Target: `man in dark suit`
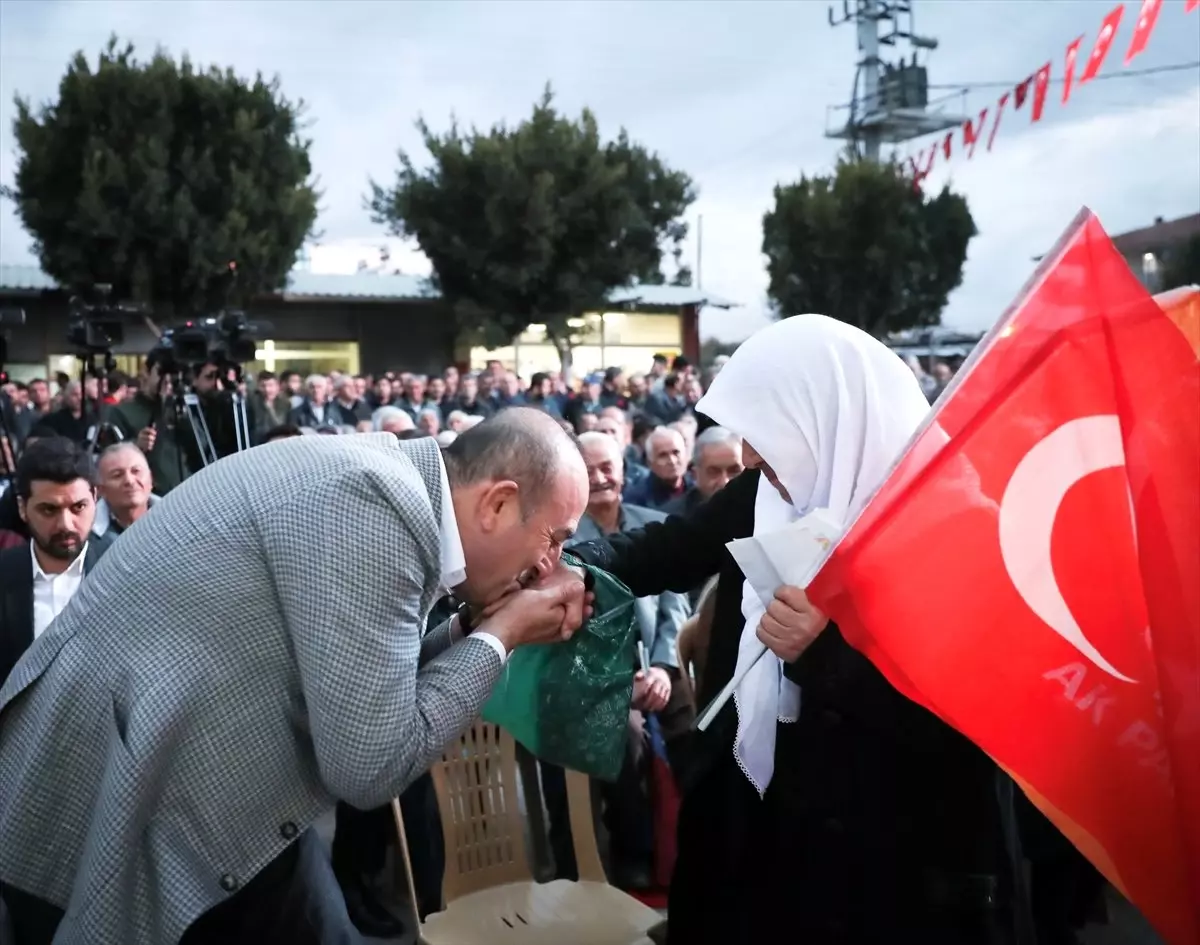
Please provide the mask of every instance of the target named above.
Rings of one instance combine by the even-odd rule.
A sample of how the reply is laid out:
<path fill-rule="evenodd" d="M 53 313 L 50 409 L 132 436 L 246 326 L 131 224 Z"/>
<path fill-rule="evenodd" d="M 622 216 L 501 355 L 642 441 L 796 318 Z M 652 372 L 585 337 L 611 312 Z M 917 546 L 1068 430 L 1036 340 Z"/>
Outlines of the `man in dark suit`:
<path fill-rule="evenodd" d="M 64 437 L 50 437 L 29 445 L 19 461 L 13 486 L 20 516 L 32 537 L 29 541 L 0 552 L 0 683 L 26 650 L 62 610 L 109 542 L 90 535 L 95 515 L 95 500 L 89 459 L 82 447 Z"/>

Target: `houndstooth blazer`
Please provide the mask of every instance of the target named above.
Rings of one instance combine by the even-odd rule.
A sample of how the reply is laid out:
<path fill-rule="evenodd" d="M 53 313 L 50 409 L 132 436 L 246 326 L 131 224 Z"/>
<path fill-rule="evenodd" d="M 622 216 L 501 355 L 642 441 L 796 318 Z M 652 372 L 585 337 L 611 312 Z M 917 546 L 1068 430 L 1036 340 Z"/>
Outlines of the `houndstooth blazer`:
<path fill-rule="evenodd" d="M 400 793 L 477 715 L 502 670 L 496 654 L 485 642 L 468 638 L 452 646 L 448 623 L 421 640 L 421 629 L 440 588 L 441 461 L 432 439 L 400 443 L 389 434 L 291 438 L 231 456 L 187 480 L 113 545 L 57 620 L 24 655 L 0 690 L 0 880 L 67 909 L 55 945 L 158 945 L 175 942 L 197 917 L 235 892 L 339 799 L 369 809 Z"/>

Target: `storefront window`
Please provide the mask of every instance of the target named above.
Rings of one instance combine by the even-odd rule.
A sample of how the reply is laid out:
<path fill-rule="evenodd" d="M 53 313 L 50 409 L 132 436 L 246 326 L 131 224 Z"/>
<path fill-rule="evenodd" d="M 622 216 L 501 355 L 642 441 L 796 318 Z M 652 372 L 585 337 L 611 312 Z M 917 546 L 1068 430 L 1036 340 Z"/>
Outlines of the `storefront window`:
<path fill-rule="evenodd" d="M 677 346 L 681 343 L 682 323 L 679 315 L 653 315 L 632 313 L 608 312 L 603 315 L 604 337 L 604 345 L 639 346 L 647 347 L 664 346 Z"/>
<path fill-rule="evenodd" d="M 662 354 L 671 359 L 683 352 L 677 342 L 672 345 L 657 345 L 641 347 L 635 346 L 605 346 L 606 366 L 619 367 L 627 374 L 645 374 L 650 370 L 654 355 Z"/>
<path fill-rule="evenodd" d="M 269 370 L 278 374 L 287 371 L 296 371 L 304 375 L 338 373 L 355 375 L 360 371 L 359 345 L 355 342 L 309 342 L 264 340 L 256 351 L 256 359 L 243 365 L 246 375 L 252 375 L 262 370 Z"/>
<path fill-rule="evenodd" d="M 643 373 L 649 370 L 654 355 L 660 353 L 672 357 L 682 352 L 682 321 L 679 315 L 646 315 L 635 313 L 610 312 L 590 315 L 572 322 L 572 331 L 575 343 L 572 350 L 573 374 L 576 379 L 609 367 L 619 367 L 627 373 Z M 498 360 L 509 370 L 514 370 L 526 382 L 538 371 L 559 371 L 561 366 L 559 354 L 548 338 L 543 325 L 532 325 L 510 346 L 494 349 L 475 347 L 470 350 L 470 363 L 473 370 L 481 370 L 489 360 Z"/>
<path fill-rule="evenodd" d="M 4 366 L 11 381 L 26 383 L 34 379 L 47 379 L 48 374 L 46 365 L 38 363 L 14 363 L 10 362 Z"/>

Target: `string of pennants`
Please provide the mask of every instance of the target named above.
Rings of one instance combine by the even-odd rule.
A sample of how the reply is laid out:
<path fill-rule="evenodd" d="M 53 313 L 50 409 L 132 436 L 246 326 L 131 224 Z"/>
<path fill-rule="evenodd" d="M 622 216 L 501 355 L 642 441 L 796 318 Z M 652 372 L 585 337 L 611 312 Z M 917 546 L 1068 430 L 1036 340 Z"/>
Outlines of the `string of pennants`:
<path fill-rule="evenodd" d="M 993 107 L 984 107 L 975 119 L 967 119 L 959 129 L 949 131 L 943 138 L 907 159 L 912 178 L 917 185 L 932 172 L 939 151 L 947 161 L 953 157 L 955 132 L 961 130 L 962 148 L 968 159 L 972 158 L 979 143 L 985 139 L 987 151 L 991 151 L 1005 111 L 1011 102 L 1014 111 L 1021 111 L 1029 100 L 1031 124 L 1042 119 L 1046 106 L 1053 65 L 1052 59 L 1015 86 L 1001 94 Z M 1095 78 L 1100 71 L 1114 42 L 1125 12 L 1125 3 L 1120 3 L 1105 16 L 1081 75 L 1075 79 L 1078 56 L 1087 34 L 1080 35 L 1066 47 L 1063 77 L 1062 105 L 1067 104 L 1073 90 Z M 1164 0 L 1142 0 L 1124 61 L 1125 68 L 1145 49 L 1157 22 Z M 1200 0 L 1184 0 L 1184 13 L 1192 13 L 1200 9 Z M 985 137 L 989 116 L 993 119 Z"/>

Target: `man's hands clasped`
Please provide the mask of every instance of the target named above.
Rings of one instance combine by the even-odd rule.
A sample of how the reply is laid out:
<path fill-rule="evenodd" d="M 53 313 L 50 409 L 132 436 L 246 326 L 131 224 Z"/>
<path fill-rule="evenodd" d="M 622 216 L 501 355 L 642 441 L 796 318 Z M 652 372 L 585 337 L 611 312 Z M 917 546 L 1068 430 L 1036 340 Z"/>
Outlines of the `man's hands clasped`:
<path fill-rule="evenodd" d="M 545 577 L 524 586 L 516 586 L 496 601 L 484 608 L 477 625 L 479 630 L 496 636 L 510 652 L 518 646 L 535 643 L 548 643 L 568 640 L 592 614 L 592 597 L 578 571 L 561 566 Z"/>
<path fill-rule="evenodd" d="M 670 699 L 672 688 L 671 678 L 667 671 L 660 667 L 652 667 L 644 671 L 639 671 L 635 674 L 631 704 L 632 708 L 646 712 L 658 712 L 665 709 Z"/>

